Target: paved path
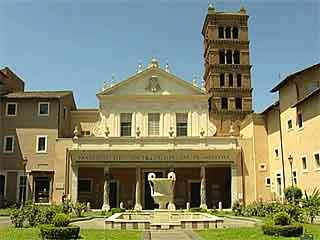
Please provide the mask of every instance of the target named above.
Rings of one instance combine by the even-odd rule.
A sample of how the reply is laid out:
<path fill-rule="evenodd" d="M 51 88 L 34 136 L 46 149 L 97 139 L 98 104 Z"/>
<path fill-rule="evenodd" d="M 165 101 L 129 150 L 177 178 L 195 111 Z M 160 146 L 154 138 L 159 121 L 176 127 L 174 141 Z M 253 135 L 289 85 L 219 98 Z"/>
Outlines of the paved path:
<path fill-rule="evenodd" d="M 193 240 L 184 232 L 151 232 L 151 240 Z"/>
<path fill-rule="evenodd" d="M 104 229 L 105 219 L 101 218 L 97 219 L 95 219 L 84 221 L 82 221 L 71 223 L 77 225 L 84 229 Z"/>
<path fill-rule="evenodd" d="M 11 222 L 9 217 L 0 217 L 0 228 L 2 228 L 7 227 L 11 225 Z"/>

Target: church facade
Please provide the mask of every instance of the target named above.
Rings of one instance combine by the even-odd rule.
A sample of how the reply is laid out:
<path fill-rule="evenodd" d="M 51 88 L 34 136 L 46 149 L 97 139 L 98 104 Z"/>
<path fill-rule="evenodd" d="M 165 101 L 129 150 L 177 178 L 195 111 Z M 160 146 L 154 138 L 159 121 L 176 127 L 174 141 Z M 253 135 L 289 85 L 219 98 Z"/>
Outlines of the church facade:
<path fill-rule="evenodd" d="M 310 140 L 320 125 L 319 98 L 320 81 L 318 64 L 290 76 L 273 89 L 279 93 L 279 102 L 271 106 L 262 113 L 253 113 L 248 31 L 248 15 L 243 7 L 237 13 L 217 12 L 213 7 L 209 7 L 202 31 L 204 39 L 204 56 L 205 64 L 204 85 L 200 87 L 183 80 L 171 73 L 168 64 L 162 69 L 157 59 L 152 58 L 145 70 L 140 66 L 134 75 L 123 81 L 103 88 L 96 96 L 99 101 L 99 107 L 94 109 L 77 109 L 72 91 L 24 91 L 24 82 L 8 68 L 0 70 L 0 138 L 2 149 L 0 156 L 0 206 L 28 199 L 40 204 L 60 203 L 64 195 L 73 201 L 89 202 L 92 208 L 107 210 L 122 205 L 127 209 L 152 209 L 156 207 L 150 194 L 150 186 L 146 176 L 152 171 L 159 177 L 166 177 L 169 172 L 174 171 L 177 179 L 174 195 L 174 203 L 177 209 L 185 208 L 188 202 L 191 207 L 216 208 L 220 205 L 224 208 L 230 208 L 235 201 L 246 203 L 260 200 L 269 201 L 283 198 L 283 190 L 288 185 L 288 179 L 295 179 L 292 183 L 310 191 L 320 179 L 319 141 L 315 141 L 307 146 L 302 144 L 306 138 Z M 293 169 L 291 173 L 287 158 L 293 155 Z M 290 87 L 297 78 L 301 78 L 298 88 Z M 295 141 L 299 138 L 300 144 L 290 148 Z M 298 95 L 294 93 L 295 89 L 301 89 Z M 285 131 L 288 124 L 292 127 Z M 289 105 L 286 99 L 292 99 Z"/>

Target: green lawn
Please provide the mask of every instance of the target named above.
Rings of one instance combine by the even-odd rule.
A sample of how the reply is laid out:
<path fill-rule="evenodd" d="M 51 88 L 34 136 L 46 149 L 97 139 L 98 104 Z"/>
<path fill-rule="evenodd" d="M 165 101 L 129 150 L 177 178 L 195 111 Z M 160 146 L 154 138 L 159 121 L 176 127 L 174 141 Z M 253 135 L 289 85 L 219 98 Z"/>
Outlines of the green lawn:
<path fill-rule="evenodd" d="M 141 240 L 141 232 L 125 231 L 118 231 L 114 230 L 110 231 L 98 230 L 85 229 L 81 229 L 80 236 L 81 234 L 81 240 L 137 240 Z M 0 229 L 0 239 L 3 240 L 42 240 L 39 236 L 39 232 L 38 228 L 13 228 L 11 227 L 9 228 Z"/>
<path fill-rule="evenodd" d="M 297 240 L 300 238 L 294 238 L 276 237 L 268 236 L 264 235 L 261 229 L 261 227 L 255 227 L 253 228 L 230 228 L 213 230 L 203 231 L 197 231 L 197 235 L 198 234 L 205 240 L 213 240 L 211 239 L 218 240 Z M 320 239 L 320 225 L 316 225 L 304 224 L 305 228 L 307 232 L 312 234 L 314 235 L 314 239 Z"/>

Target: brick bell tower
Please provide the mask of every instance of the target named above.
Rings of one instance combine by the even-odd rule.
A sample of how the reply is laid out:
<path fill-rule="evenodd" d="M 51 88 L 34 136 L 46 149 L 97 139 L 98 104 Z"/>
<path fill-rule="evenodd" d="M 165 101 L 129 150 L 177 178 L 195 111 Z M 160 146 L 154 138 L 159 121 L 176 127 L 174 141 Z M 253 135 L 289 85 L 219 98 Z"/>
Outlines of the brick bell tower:
<path fill-rule="evenodd" d="M 251 75 L 250 70 L 251 68 L 250 61 L 248 31 L 248 16 L 245 8 L 242 6 L 239 12 L 224 12 L 216 11 L 212 5 L 209 5 L 208 12 L 203 25 L 202 34 L 204 38 L 204 60 L 205 70 L 204 77 L 206 92 L 210 94 L 209 105 L 210 119 L 217 127 L 217 136 L 223 136 L 233 134 L 238 136 L 240 123 L 248 114 L 252 113 L 252 98 Z"/>

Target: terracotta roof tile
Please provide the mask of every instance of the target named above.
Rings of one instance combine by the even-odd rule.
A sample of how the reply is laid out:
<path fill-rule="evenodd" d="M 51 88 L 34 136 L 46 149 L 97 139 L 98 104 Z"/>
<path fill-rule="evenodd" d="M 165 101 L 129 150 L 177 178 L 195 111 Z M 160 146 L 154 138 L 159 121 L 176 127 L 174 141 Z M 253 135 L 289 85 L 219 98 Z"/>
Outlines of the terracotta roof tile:
<path fill-rule="evenodd" d="M 27 91 L 25 92 L 17 92 L 11 93 L 4 95 L 4 97 L 9 98 L 61 98 L 68 95 L 72 95 L 74 93 L 71 91 Z"/>

